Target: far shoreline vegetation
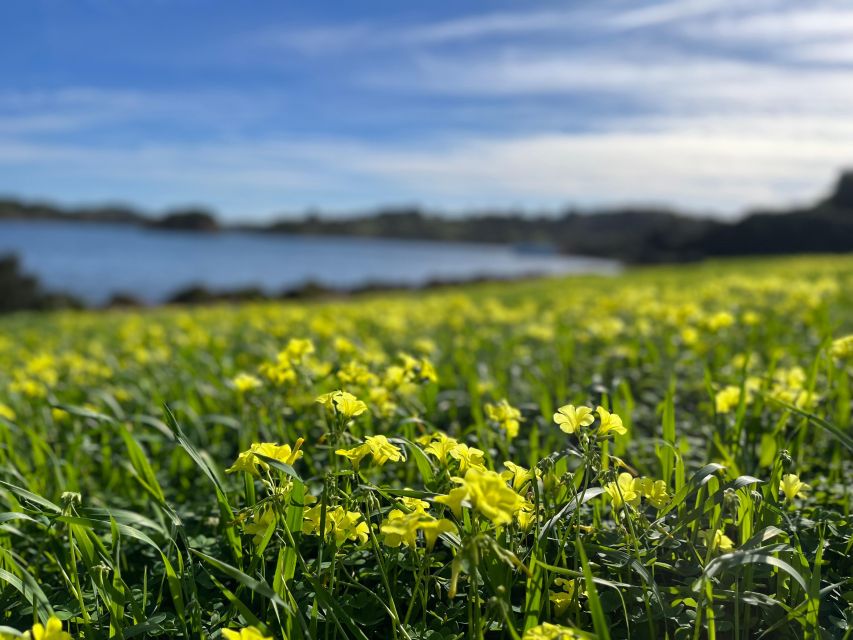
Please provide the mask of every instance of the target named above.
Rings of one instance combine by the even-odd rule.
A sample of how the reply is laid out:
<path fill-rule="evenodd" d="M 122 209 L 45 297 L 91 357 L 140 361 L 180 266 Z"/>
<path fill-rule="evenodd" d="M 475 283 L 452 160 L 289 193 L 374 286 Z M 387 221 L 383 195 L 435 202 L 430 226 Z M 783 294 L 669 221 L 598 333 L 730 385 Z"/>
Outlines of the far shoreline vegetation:
<path fill-rule="evenodd" d="M 200 208 L 174 210 L 158 217 L 122 205 L 76 208 L 0 197 L 0 220 L 53 221 L 80 223 L 123 224 L 160 230 L 205 233 L 236 231 L 273 235 L 278 234 L 501 244 L 515 246 L 522 250 L 546 250 L 561 254 L 616 259 L 628 265 L 692 262 L 710 258 L 817 253 L 845 253 L 853 251 L 853 171 L 844 171 L 830 194 L 812 205 L 784 210 L 752 210 L 734 223 L 661 208 L 629 207 L 587 212 L 570 209 L 558 214 L 530 216 L 522 212 L 480 212 L 451 217 L 414 208 L 389 208 L 350 217 L 327 217 L 319 214 L 277 219 L 265 224 L 223 224 L 213 212 Z M 231 291 L 212 291 L 200 286 L 188 287 L 162 302 L 169 304 L 190 304 L 255 300 L 328 298 L 360 293 L 397 290 L 404 287 L 377 282 L 352 290 L 339 290 L 308 281 L 301 286 L 272 295 L 255 286 Z M 15 256 L 0 256 L 0 312 L 81 307 L 85 304 L 64 293 L 44 291 L 35 278 L 23 273 Z M 138 306 L 142 304 L 131 295 L 117 294 L 106 306 Z M 457 281 L 436 281 L 417 288 L 431 288 L 484 280 L 477 278 Z"/>
<path fill-rule="evenodd" d="M 617 259 L 628 264 L 694 261 L 704 257 L 850 251 L 853 247 L 853 170 L 843 171 L 830 194 L 812 205 L 788 209 L 750 211 L 733 223 L 661 207 L 626 207 L 587 211 L 571 208 L 550 214 L 532 215 L 522 211 L 479 211 L 453 216 L 412 207 L 379 208 L 371 212 L 338 217 L 315 212 L 298 217 L 287 216 L 256 224 L 224 224 L 213 211 L 200 207 L 177 209 L 156 217 L 129 206 L 111 205 L 72 208 L 53 204 L 0 197 L 0 220 L 44 220 L 89 223 L 125 224 L 154 229 L 199 232 L 236 231 L 291 235 L 340 236 L 502 244 L 548 248 L 563 254 Z"/>

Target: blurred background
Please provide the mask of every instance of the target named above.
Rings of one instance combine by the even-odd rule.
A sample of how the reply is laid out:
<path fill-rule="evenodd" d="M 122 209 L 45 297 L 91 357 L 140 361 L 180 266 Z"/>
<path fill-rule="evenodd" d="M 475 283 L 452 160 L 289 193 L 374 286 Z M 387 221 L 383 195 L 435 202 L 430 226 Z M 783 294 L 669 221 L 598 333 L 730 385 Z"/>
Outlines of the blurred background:
<path fill-rule="evenodd" d="M 747 1 L 577 2 L 326 2 L 143 0 L 10 0 L 0 5 L 0 286 L 0 309 L 326 295 L 351 291 L 580 271 L 615 272 L 627 264 L 694 260 L 727 255 L 851 251 L 853 245 L 853 150 L 853 5 L 848 2 Z"/>

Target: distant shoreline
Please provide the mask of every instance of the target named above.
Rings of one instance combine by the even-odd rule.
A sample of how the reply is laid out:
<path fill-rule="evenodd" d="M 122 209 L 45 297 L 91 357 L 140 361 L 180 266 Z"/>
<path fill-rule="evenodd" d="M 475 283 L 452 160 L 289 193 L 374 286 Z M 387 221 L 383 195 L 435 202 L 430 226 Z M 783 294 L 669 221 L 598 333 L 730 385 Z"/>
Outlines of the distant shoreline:
<path fill-rule="evenodd" d="M 296 219 L 278 219 L 265 224 L 224 224 L 211 212 L 198 208 L 173 211 L 159 217 L 144 214 L 130 207 L 110 206 L 71 209 L 48 204 L 0 198 L 0 219 L 45 220 L 87 223 L 97 222 L 134 225 L 154 229 L 200 233 L 236 231 L 269 235 L 284 233 L 295 236 L 375 238 L 479 244 L 522 245 L 549 247 L 559 254 L 615 259 L 628 264 L 643 264 L 692 261 L 708 257 L 787 254 L 792 253 L 836 253 L 853 251 L 853 172 L 844 172 L 827 198 L 807 207 L 776 211 L 755 211 L 735 222 L 726 222 L 665 209 L 625 208 L 593 212 L 570 210 L 552 215 L 531 216 L 521 212 L 474 212 L 456 218 L 414 208 L 381 209 L 371 213 L 342 218 L 315 214 Z"/>

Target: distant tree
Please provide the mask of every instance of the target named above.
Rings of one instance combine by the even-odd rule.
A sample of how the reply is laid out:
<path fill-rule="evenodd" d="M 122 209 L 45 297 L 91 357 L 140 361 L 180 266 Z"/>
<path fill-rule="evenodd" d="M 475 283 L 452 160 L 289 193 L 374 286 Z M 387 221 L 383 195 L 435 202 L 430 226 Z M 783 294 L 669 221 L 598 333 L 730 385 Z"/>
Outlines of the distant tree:
<path fill-rule="evenodd" d="M 0 312 L 4 313 L 21 310 L 36 308 L 41 296 L 37 279 L 21 272 L 18 256 L 10 255 L 0 257 Z"/>
<path fill-rule="evenodd" d="M 173 230 L 202 231 L 215 231 L 219 229 L 219 225 L 214 215 L 206 210 L 200 209 L 186 209 L 171 212 L 160 218 L 152 221 L 147 225 L 154 228 Z"/>

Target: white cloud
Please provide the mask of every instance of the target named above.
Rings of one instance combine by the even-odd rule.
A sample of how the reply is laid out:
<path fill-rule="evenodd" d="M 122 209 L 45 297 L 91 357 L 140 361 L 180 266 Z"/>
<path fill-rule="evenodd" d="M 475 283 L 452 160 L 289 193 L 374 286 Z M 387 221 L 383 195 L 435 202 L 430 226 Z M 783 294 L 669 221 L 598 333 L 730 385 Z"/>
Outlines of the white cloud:
<path fill-rule="evenodd" d="M 300 210 L 313 204 L 347 210 L 389 202 L 418 202 L 430 206 L 455 209 L 513 204 L 554 208 L 573 203 L 596 207 L 628 202 L 671 204 L 696 210 L 715 210 L 733 216 L 747 206 L 776 205 L 813 200 L 826 188 L 838 168 L 851 160 L 849 151 L 853 146 L 853 123 L 839 128 L 830 120 L 808 132 L 797 119 L 769 124 L 765 119 L 741 118 L 729 122 L 713 118 L 701 122 L 695 120 L 646 122 L 643 130 L 575 134 L 545 133 L 537 135 L 446 138 L 427 146 L 402 143 L 377 145 L 351 139 L 316 139 L 311 141 L 227 142 L 113 149 L 95 149 L 61 145 L 0 143 L 0 165 L 15 167 L 31 164 L 48 176 L 55 172 L 74 177 L 79 189 L 91 185 L 93 195 L 112 183 L 133 184 L 181 201 L 202 199 L 224 209 L 224 213 L 262 215 L 283 209 Z M 243 206 L 249 195 L 255 204 Z"/>
<path fill-rule="evenodd" d="M 285 47 L 306 54 L 347 55 L 317 70 L 346 91 L 336 121 L 393 116 L 432 97 L 442 101 L 395 123 L 378 143 L 371 133 L 330 135 L 245 132 L 240 125 L 286 111 L 284 92 L 193 90 L 154 93 L 80 88 L 41 92 L 0 92 L 0 163 L 8 174 L 22 171 L 74 185 L 74 197 L 97 197 L 113 186 L 119 195 L 142 194 L 158 207 L 179 200 L 203 200 L 232 213 L 266 214 L 279 209 L 372 207 L 383 202 L 413 201 L 444 208 L 517 205 L 554 207 L 570 203 L 604 205 L 625 202 L 656 202 L 733 214 L 750 205 L 776 205 L 813 199 L 825 188 L 838 168 L 853 163 L 853 88 L 852 7 L 843 3 L 794 4 L 773 0 L 692 0 L 639 6 L 633 2 L 599 3 L 580 8 L 494 12 L 415 24 L 372 22 L 299 28 L 270 28 L 262 33 L 263 46 Z M 146 122 L 145 132 L 153 121 L 184 131 L 205 125 L 205 135 L 154 145 L 155 135 L 118 143 L 75 143 L 54 134 L 84 132 L 122 122 Z M 555 117 L 518 123 L 500 108 L 529 104 Z M 493 116 L 488 127 L 471 128 L 472 117 L 451 133 L 452 117 L 466 111 Z M 574 113 L 586 118 L 569 130 L 559 114 Z M 601 99 L 619 106 L 601 114 L 588 105 Z"/>

